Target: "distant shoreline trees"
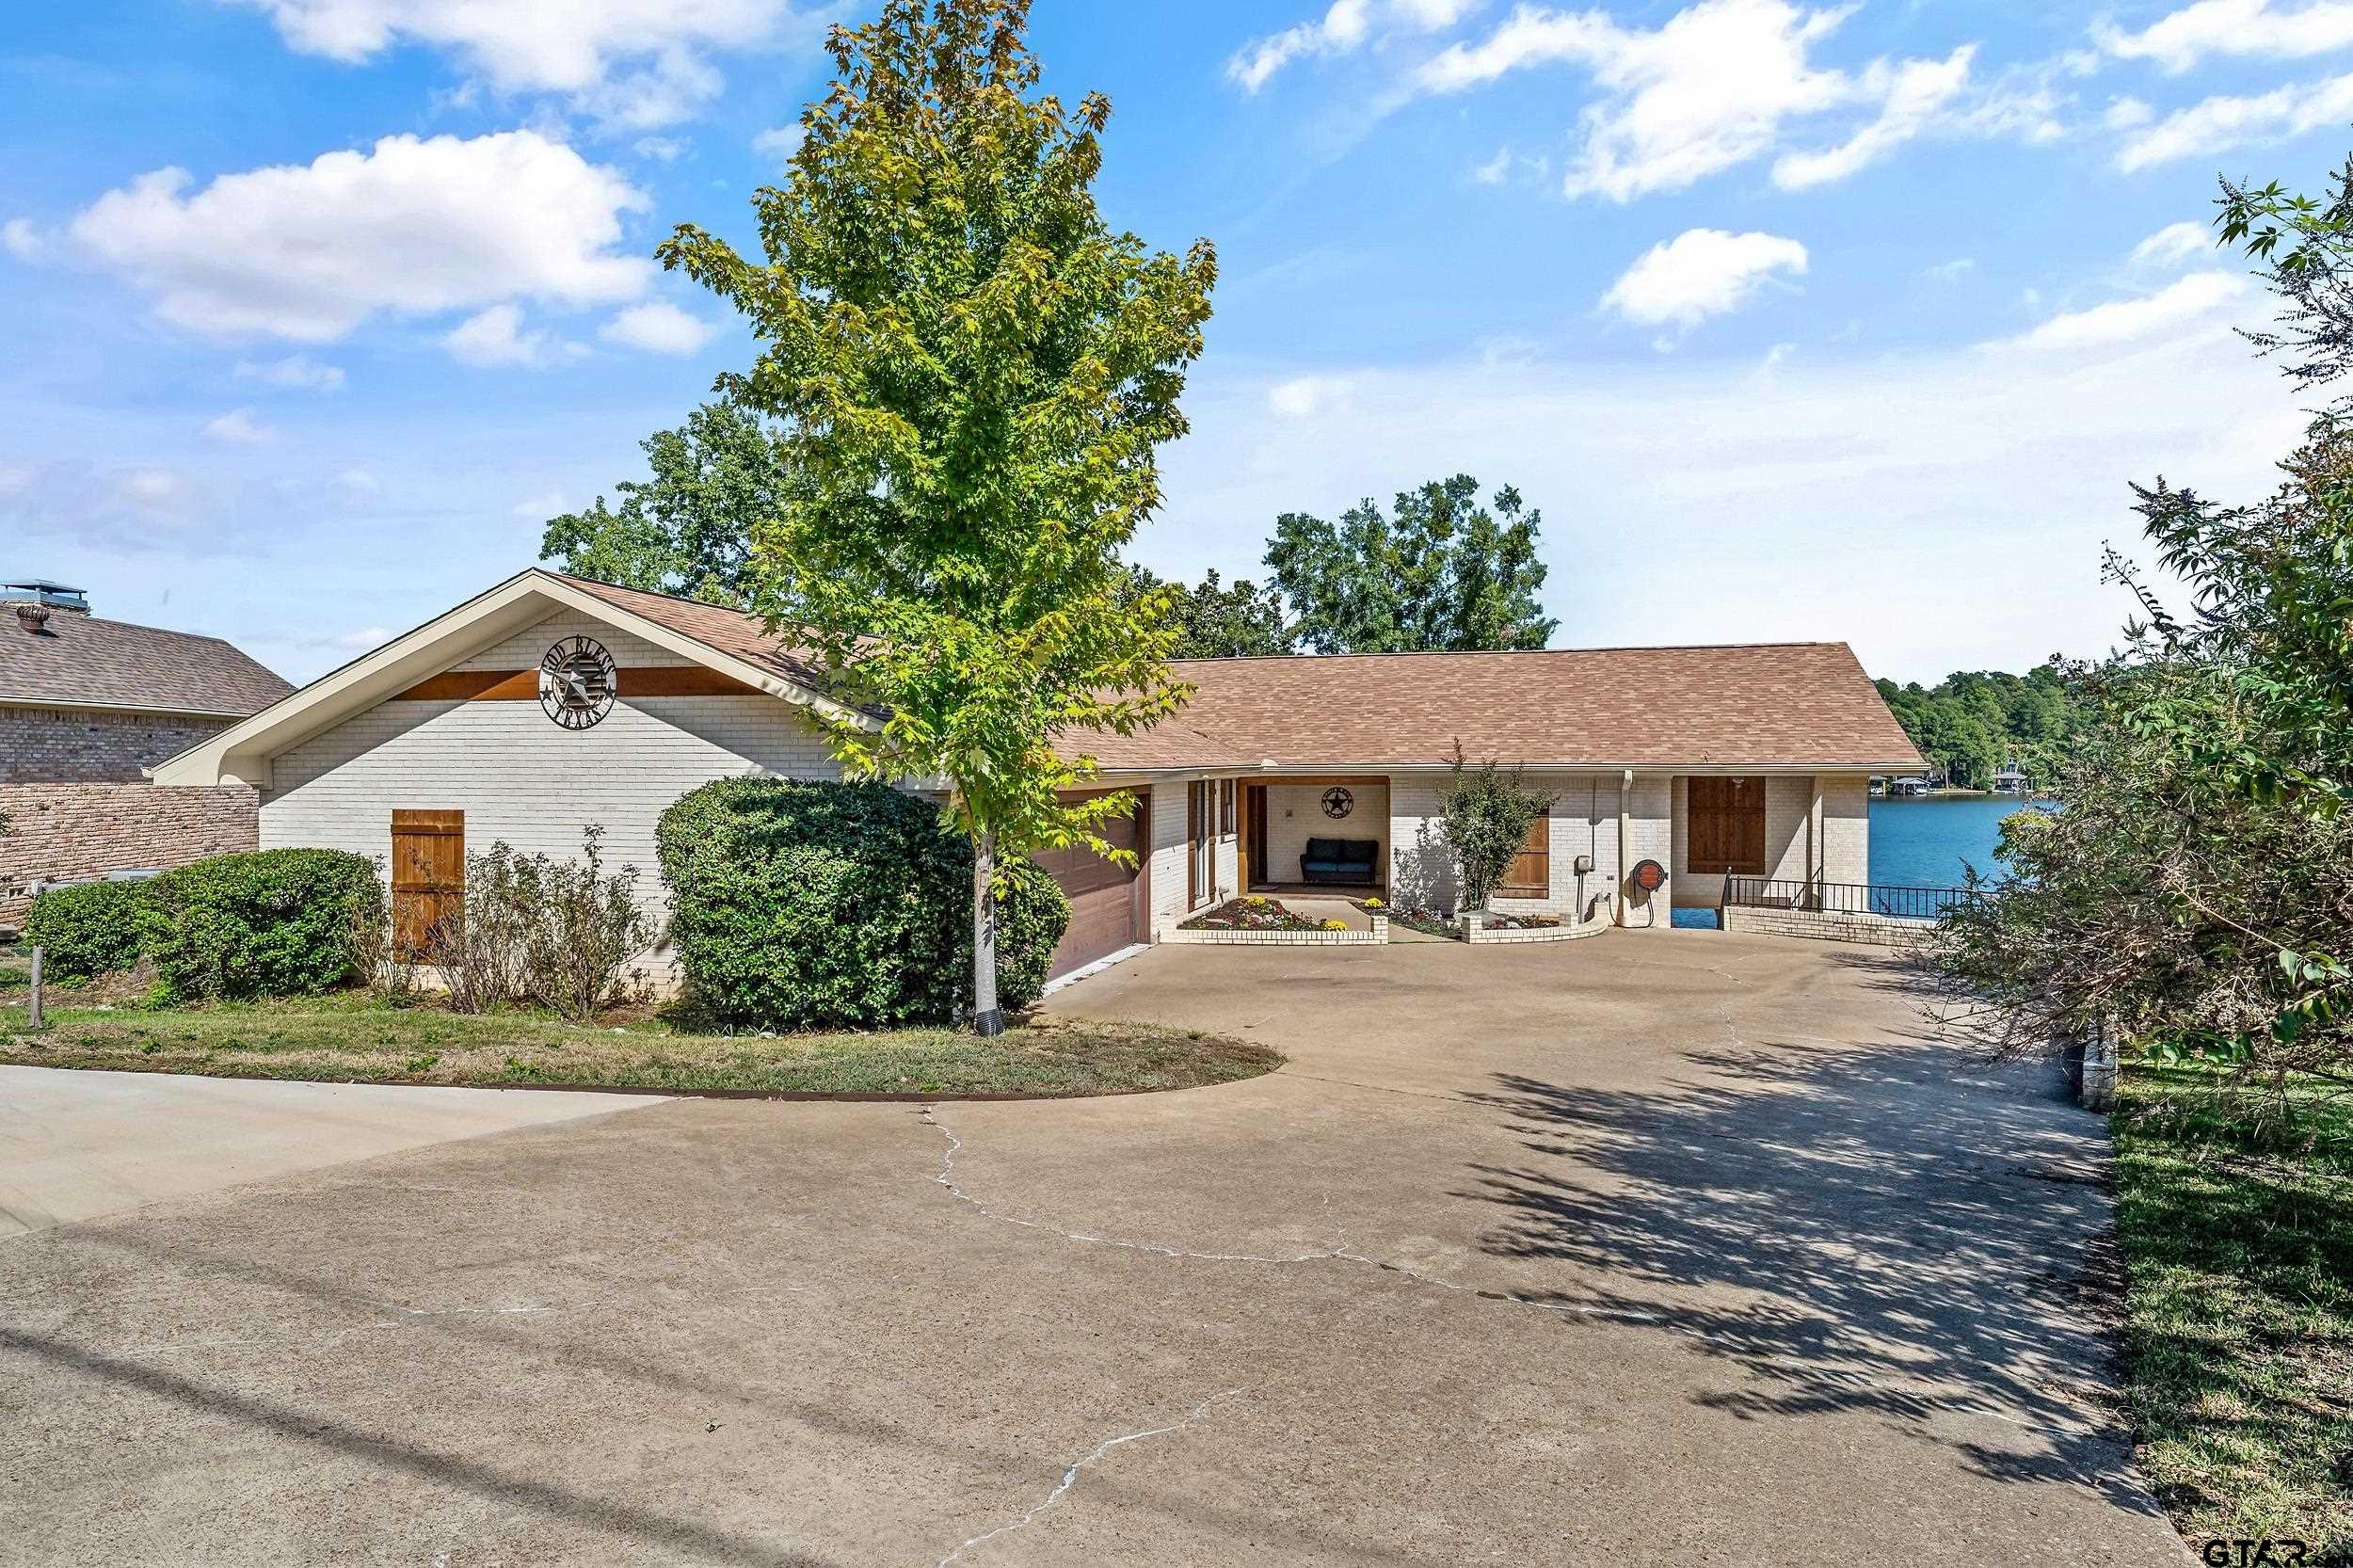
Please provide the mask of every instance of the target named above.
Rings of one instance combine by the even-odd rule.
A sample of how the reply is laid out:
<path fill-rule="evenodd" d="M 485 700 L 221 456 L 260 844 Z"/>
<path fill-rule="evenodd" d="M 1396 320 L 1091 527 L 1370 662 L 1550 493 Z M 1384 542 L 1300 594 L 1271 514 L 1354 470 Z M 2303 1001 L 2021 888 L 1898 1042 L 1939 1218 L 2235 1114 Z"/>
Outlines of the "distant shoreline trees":
<path fill-rule="evenodd" d="M 2047 779 L 2089 720 L 2089 706 L 2055 663 L 2033 669 L 2023 677 L 2000 672 L 1955 672 L 1932 689 L 1881 679 L 1874 683 L 1913 742 L 1929 762 L 1959 789 L 1987 789 L 2003 766 L 2015 760 L 2036 779 Z"/>

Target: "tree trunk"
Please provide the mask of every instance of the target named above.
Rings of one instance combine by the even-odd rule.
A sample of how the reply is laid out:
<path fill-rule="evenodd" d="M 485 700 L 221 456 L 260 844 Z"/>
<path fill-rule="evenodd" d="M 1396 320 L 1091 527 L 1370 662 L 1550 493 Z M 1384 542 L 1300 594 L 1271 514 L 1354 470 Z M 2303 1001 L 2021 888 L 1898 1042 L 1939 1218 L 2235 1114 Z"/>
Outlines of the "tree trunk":
<path fill-rule="evenodd" d="M 974 905 L 974 992 L 973 1029 L 984 1038 L 1003 1034 L 1006 1026 L 998 999 L 997 973 L 997 925 L 991 887 L 995 863 L 994 835 L 985 832 L 975 840 Z"/>

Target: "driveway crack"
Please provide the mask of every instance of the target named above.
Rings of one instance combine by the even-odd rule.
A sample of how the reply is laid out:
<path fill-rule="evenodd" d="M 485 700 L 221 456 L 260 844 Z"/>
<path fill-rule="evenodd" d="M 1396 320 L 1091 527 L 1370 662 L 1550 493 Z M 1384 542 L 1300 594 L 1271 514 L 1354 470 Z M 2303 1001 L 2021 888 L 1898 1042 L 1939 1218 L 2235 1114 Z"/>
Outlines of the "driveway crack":
<path fill-rule="evenodd" d="M 1247 1390 L 1236 1387 L 1209 1396 L 1179 1419 L 1166 1425 L 1123 1433 L 1103 1441 L 1067 1466 L 1057 1484 L 1043 1500 L 1016 1519 L 967 1539 L 936 1564 L 936 1568 L 951 1568 L 975 1550 L 995 1540 L 1025 1528 L 1063 1500 L 1074 1489 L 1082 1473 L 1123 1446 L 1177 1433 L 1207 1419 L 1218 1401 L 1238 1397 Z"/>

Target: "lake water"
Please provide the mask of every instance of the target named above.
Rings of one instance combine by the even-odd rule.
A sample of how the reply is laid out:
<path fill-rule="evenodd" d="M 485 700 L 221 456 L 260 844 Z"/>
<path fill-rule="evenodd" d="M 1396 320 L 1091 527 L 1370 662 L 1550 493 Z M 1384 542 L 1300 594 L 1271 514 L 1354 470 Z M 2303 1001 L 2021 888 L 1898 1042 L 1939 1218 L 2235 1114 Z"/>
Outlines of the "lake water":
<path fill-rule="evenodd" d="M 1995 856 L 2001 820 L 2031 806 L 2016 797 L 1939 797 L 1875 799 L 1869 803 L 1870 878 L 1876 884 L 1912 887 L 1959 887 L 1961 883 L 1964 861 L 1988 876 L 1998 876 L 2003 870 Z"/>

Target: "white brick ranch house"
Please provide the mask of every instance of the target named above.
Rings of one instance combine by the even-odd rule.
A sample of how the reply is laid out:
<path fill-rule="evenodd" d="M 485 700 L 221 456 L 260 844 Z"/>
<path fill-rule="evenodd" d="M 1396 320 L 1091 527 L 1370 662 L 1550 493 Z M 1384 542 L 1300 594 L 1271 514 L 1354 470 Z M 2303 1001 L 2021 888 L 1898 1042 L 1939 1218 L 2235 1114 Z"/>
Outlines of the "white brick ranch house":
<path fill-rule="evenodd" d="M 1452 750 L 1521 767 L 1552 799 L 1496 907 L 1609 918 L 1629 930 L 1668 931 L 1671 906 L 1716 904 L 1727 873 L 1833 884 L 1868 883 L 1867 778 L 1921 767 L 1918 756 L 1843 643 L 1496 653 L 1305 656 L 1179 663 L 1196 696 L 1176 716 L 1136 737 L 1085 736 L 1107 788 L 1136 794 L 1136 819 L 1106 836 L 1143 854 L 1132 871 L 1072 851 L 1042 857 L 1071 896 L 1075 918 L 1053 965 L 1058 974 L 1165 936 L 1192 913 L 1241 892 L 1332 884 L 1333 840 L 1352 869 L 1337 879 L 1401 905 L 1449 910 L 1455 892 L 1437 838 L 1438 802 Z M 608 864 L 639 866 L 648 905 L 663 904 L 653 838 L 660 814 L 684 792 L 721 776 L 839 776 L 806 712 L 827 705 L 809 668 L 750 616 L 536 569 L 527 570 L 151 770 L 158 786 L 249 785 L 259 792 L 261 845 L 344 848 L 391 864 L 396 903 L 429 908 L 465 846 L 575 855 L 586 825 L 604 826 Z"/>

